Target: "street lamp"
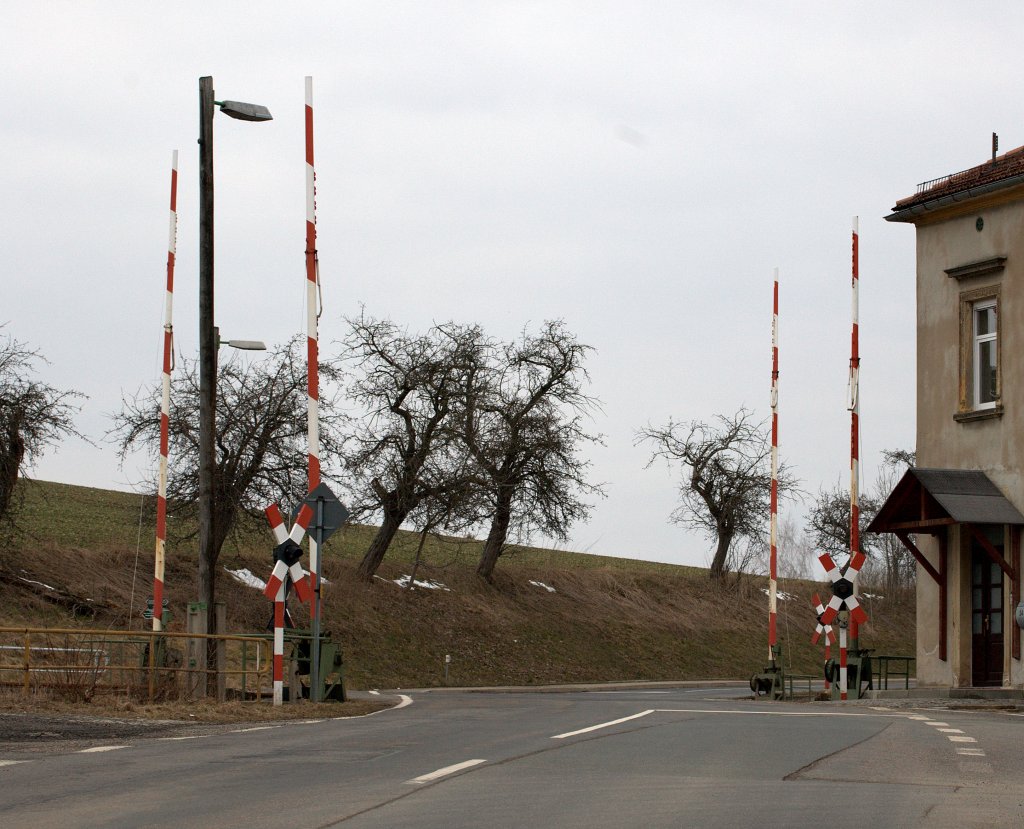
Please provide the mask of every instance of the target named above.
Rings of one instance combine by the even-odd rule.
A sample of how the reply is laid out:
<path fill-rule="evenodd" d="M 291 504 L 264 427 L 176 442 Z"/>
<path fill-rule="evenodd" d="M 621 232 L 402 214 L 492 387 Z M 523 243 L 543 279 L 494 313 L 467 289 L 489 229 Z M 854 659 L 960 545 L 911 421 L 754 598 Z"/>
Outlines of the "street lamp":
<path fill-rule="evenodd" d="M 199 78 L 200 106 L 200 166 L 199 293 L 199 364 L 200 386 L 199 427 L 199 540 L 198 573 L 199 602 L 206 605 L 204 633 L 213 629 L 214 556 L 215 518 L 213 504 L 216 463 L 214 439 L 217 371 L 216 358 L 220 340 L 214 324 L 214 187 L 213 164 L 213 118 L 215 105 L 232 118 L 249 121 L 267 121 L 273 118 L 265 106 L 233 101 L 215 101 L 211 76 Z"/>
<path fill-rule="evenodd" d="M 219 332 L 219 328 L 215 326 L 214 330 L 217 347 L 228 346 L 239 350 L 258 351 L 264 351 L 268 349 L 263 341 L 253 340 L 226 340 L 221 338 Z"/>

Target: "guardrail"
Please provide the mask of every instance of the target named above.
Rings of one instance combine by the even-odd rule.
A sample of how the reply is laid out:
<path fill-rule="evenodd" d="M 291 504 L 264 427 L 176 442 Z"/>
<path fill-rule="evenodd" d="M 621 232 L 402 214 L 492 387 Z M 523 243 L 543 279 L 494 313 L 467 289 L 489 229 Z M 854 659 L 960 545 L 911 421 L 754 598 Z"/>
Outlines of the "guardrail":
<path fill-rule="evenodd" d="M 260 636 L 197 634 L 162 631 L 119 631 L 88 629 L 0 627 L 0 687 L 20 688 L 26 697 L 43 689 L 63 698 L 86 700 L 99 693 L 119 692 L 146 698 L 150 703 L 158 699 L 193 699 L 206 696 L 207 685 L 215 684 L 217 699 L 259 700 L 272 668 L 270 650 L 266 641 Z M 185 658 L 189 652 L 200 654 L 199 658 Z M 204 651 L 210 658 L 201 659 Z"/>

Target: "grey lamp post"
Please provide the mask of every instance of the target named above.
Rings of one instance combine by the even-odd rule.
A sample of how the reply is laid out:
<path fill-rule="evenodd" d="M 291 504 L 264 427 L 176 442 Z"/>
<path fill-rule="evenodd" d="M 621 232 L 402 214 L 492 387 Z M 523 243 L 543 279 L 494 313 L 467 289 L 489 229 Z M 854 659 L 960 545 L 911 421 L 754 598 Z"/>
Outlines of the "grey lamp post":
<path fill-rule="evenodd" d="M 199 305 L 200 443 L 199 482 L 199 539 L 198 572 L 199 602 L 206 605 L 206 623 L 204 633 L 213 629 L 213 611 L 215 518 L 213 504 L 216 464 L 214 440 L 218 337 L 214 324 L 214 185 L 213 162 L 213 124 L 214 106 L 219 106 L 224 113 L 239 120 L 254 121 L 273 120 L 269 110 L 264 106 L 231 101 L 214 101 L 212 77 L 204 76 L 199 79 L 200 105 L 200 162 Z"/>

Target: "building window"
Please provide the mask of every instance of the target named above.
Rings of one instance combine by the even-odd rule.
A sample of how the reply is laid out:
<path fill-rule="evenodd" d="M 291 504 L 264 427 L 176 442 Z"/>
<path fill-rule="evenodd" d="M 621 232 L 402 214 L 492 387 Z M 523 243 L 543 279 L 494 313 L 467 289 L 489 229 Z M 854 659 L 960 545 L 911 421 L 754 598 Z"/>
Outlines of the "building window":
<path fill-rule="evenodd" d="M 974 410 L 994 408 L 998 400 L 998 364 L 997 307 L 994 299 L 976 303 L 972 307 L 973 323 L 972 364 L 973 381 L 972 400 Z"/>
<path fill-rule="evenodd" d="M 961 326 L 960 349 L 960 398 L 957 419 L 964 420 L 1002 414 L 999 334 L 1000 330 L 999 307 L 1000 290 L 998 285 L 964 292 L 960 296 L 960 316 Z"/>

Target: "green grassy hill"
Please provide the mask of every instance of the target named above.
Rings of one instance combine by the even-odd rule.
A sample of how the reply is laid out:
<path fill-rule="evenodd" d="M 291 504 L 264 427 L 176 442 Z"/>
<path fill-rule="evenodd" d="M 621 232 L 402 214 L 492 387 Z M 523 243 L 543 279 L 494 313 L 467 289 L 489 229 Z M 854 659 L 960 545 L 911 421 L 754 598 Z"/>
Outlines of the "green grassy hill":
<path fill-rule="evenodd" d="M 765 665 L 767 616 L 766 577 L 746 576 L 725 586 L 712 585 L 704 569 L 534 548 L 517 548 L 500 560 L 494 584 L 483 583 L 474 572 L 481 544 L 469 541 L 428 541 L 416 579 L 443 584 L 445 588 L 404 590 L 394 581 L 410 573 L 418 535 L 402 534 L 371 584 L 356 579 L 354 571 L 374 528 L 351 526 L 333 536 L 324 549 L 323 627 L 344 644 L 348 682 L 354 688 L 434 686 L 443 683 L 444 655 L 451 654 L 450 685 L 481 685 L 626 680 L 746 679 Z M 153 499 L 133 494 L 34 481 L 23 487 L 24 501 L 17 518 L 19 529 L 0 538 L 0 626 L 147 627 L 141 612 L 151 594 L 154 544 Z M 221 556 L 216 596 L 227 603 L 230 632 L 265 631 L 272 608 L 259 591 L 236 580 L 224 569 L 247 570 L 264 579 L 272 566 L 270 532 L 255 528 L 228 542 Z M 814 625 L 809 595 L 827 590 L 815 583 L 781 580 L 779 628 L 786 666 L 803 673 L 819 673 L 822 650 L 808 644 Z M 871 621 L 862 631 L 862 644 L 884 654 L 912 654 L 915 645 L 913 594 L 865 601 Z M 196 558 L 194 541 L 169 544 L 165 584 L 175 618 L 171 629 L 183 629 L 186 603 L 195 599 Z M 297 624 L 307 624 L 308 612 L 292 600 Z"/>

